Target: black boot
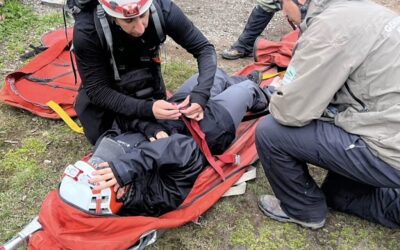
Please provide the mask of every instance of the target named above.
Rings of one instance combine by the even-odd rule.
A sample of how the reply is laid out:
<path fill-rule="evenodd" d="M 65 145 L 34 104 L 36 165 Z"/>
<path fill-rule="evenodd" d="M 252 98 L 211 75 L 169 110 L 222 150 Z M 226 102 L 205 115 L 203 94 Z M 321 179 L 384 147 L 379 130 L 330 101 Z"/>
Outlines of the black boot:
<path fill-rule="evenodd" d="M 236 59 L 252 55 L 254 43 L 257 38 L 264 30 L 272 18 L 275 12 L 267 12 L 258 5 L 252 10 L 252 11 L 249 17 L 246 25 L 242 33 L 239 37 L 238 40 L 234 43 L 230 49 L 226 50 L 222 53 L 222 57 L 225 59 L 235 60 Z"/>

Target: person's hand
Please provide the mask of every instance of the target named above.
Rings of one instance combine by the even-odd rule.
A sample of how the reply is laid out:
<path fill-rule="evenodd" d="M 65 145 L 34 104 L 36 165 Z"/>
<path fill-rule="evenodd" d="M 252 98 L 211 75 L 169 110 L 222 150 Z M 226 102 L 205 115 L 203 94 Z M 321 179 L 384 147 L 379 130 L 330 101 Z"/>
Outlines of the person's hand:
<path fill-rule="evenodd" d="M 116 199 L 121 199 L 125 194 L 128 190 L 129 185 L 122 187 L 120 187 L 118 183 L 117 184 L 116 183 L 114 187 L 114 191 L 116 194 Z"/>
<path fill-rule="evenodd" d="M 178 120 L 181 115 L 178 108 L 176 104 L 173 104 L 168 102 L 164 100 L 158 100 L 153 103 L 152 111 L 156 119 L 161 120 Z"/>
<path fill-rule="evenodd" d="M 156 140 L 169 137 L 168 133 L 167 133 L 164 131 L 160 131 L 154 136 L 156 137 L 151 137 L 148 139 L 152 142 Z"/>
<path fill-rule="evenodd" d="M 115 177 L 112 171 L 107 162 L 103 162 L 98 165 L 98 166 L 103 169 L 96 170 L 92 173 L 93 177 L 90 179 L 90 183 L 94 184 L 95 185 L 94 190 L 103 190 L 103 189 L 112 187 L 117 184 L 116 178 Z"/>
<path fill-rule="evenodd" d="M 182 114 L 191 119 L 198 121 L 202 120 L 204 117 L 204 113 L 203 109 L 200 105 L 196 103 L 192 103 L 190 104 L 190 96 L 187 96 L 186 99 L 177 106 Z"/>

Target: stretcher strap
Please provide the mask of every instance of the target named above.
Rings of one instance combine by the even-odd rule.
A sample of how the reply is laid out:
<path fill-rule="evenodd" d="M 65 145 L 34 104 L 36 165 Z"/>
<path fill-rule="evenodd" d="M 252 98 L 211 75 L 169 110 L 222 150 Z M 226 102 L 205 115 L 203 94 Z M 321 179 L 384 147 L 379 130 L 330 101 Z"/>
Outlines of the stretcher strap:
<path fill-rule="evenodd" d="M 226 154 L 214 156 L 212 155 L 205 138 L 205 135 L 201 129 L 197 121 L 192 119 L 188 119 L 182 116 L 182 119 L 196 142 L 199 145 L 200 149 L 213 169 L 218 173 L 221 179 L 225 181 L 225 176 L 222 169 L 222 165 L 227 164 L 240 164 L 238 159 L 239 159 L 237 155 L 231 154 Z M 219 163 L 214 159 L 216 158 L 220 161 Z"/>
<path fill-rule="evenodd" d="M 46 103 L 48 107 L 49 107 L 60 116 L 60 117 L 73 131 L 78 133 L 83 134 L 83 128 L 81 127 L 75 122 L 72 119 L 58 104 L 53 101 L 50 101 Z"/>
<path fill-rule="evenodd" d="M 275 73 L 272 74 L 266 73 L 262 75 L 262 80 L 265 80 L 276 77 L 277 76 L 283 77 L 286 72 L 287 71 L 283 71 Z"/>

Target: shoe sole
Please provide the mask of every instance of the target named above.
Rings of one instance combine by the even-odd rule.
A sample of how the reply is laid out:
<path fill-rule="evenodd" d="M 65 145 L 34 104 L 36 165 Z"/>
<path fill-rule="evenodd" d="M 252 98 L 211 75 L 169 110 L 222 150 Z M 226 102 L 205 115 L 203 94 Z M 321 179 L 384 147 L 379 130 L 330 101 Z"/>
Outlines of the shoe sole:
<path fill-rule="evenodd" d="M 232 56 L 221 54 L 221 56 L 223 59 L 230 60 L 236 60 L 242 58 L 252 57 L 252 54 L 248 55 L 242 55 L 242 56 L 240 55 Z"/>
<path fill-rule="evenodd" d="M 309 223 L 302 222 L 291 218 L 283 217 L 278 216 L 265 209 L 259 201 L 258 205 L 260 209 L 264 214 L 265 215 L 271 218 L 280 222 L 288 222 L 297 224 L 303 227 L 315 230 L 319 229 L 323 227 L 325 223 L 325 220 L 317 224 L 318 223 L 312 223 L 312 225 Z"/>
<path fill-rule="evenodd" d="M 242 56 L 229 56 L 221 55 L 222 58 L 228 60 L 236 60 L 244 57 Z"/>

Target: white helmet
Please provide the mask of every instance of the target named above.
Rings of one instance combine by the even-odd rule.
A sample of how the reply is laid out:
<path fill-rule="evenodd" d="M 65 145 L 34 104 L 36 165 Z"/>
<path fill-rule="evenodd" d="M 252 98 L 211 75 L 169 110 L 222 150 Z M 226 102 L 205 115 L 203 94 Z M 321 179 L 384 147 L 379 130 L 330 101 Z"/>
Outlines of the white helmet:
<path fill-rule="evenodd" d="M 152 0 L 98 0 L 99 2 L 102 6 L 107 14 L 113 17 L 121 19 L 125 19 L 134 18 L 141 15 L 147 11 L 150 7 L 152 3 Z"/>
<path fill-rule="evenodd" d="M 93 191 L 94 185 L 88 182 L 92 177 L 91 173 L 96 169 L 93 166 L 83 161 L 77 161 L 74 165 L 70 165 L 65 169 L 59 189 L 60 196 L 66 201 L 82 209 L 82 210 L 100 215 L 113 214 L 117 213 L 122 206 L 122 204 L 116 200 L 116 195 L 113 187 L 104 189 L 100 191 Z"/>

